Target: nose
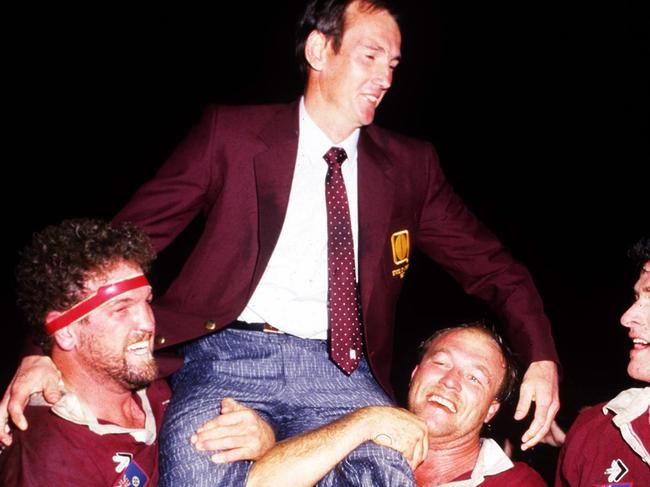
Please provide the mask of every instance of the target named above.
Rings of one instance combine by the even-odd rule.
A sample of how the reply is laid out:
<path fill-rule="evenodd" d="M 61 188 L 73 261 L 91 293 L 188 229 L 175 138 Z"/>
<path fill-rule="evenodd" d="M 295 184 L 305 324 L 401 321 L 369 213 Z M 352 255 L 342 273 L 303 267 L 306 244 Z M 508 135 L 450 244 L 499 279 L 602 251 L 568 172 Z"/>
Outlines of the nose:
<path fill-rule="evenodd" d="M 148 302 L 146 302 L 141 304 L 138 308 L 135 318 L 136 326 L 138 330 L 146 332 L 155 333 L 155 320 L 152 308 Z"/>
<path fill-rule="evenodd" d="M 374 81 L 381 89 L 385 91 L 389 89 L 392 84 L 393 74 L 393 70 L 388 63 L 380 63 L 376 70 L 375 77 Z"/>
<path fill-rule="evenodd" d="M 640 303 L 637 299 L 623 314 L 620 319 L 621 325 L 627 328 L 632 328 L 640 324 L 639 315 L 640 307 Z"/>
<path fill-rule="evenodd" d="M 447 388 L 457 391 L 461 391 L 461 378 L 460 371 L 454 368 L 450 368 L 452 369 L 447 370 L 445 374 L 444 374 L 439 382 Z"/>

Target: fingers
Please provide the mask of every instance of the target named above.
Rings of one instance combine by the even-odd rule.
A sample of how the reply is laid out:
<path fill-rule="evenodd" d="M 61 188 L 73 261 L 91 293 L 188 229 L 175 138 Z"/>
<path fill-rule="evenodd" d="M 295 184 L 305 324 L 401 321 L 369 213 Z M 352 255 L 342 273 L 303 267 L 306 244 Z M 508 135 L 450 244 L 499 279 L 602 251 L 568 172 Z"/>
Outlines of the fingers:
<path fill-rule="evenodd" d="M 230 398 L 225 398 L 221 404 L 221 414 L 203 424 L 190 439 L 195 448 L 200 451 L 214 451 L 214 461 L 219 463 L 242 460 L 257 460 L 275 444 L 275 435 L 273 429 L 253 410 Z"/>
<path fill-rule="evenodd" d="M 416 442 L 412 458 L 412 462 L 409 463 L 413 471 L 423 462 L 426 457 L 428 449 L 428 435 L 424 435 L 420 440 Z"/>
<path fill-rule="evenodd" d="M 514 417 L 515 420 L 520 420 L 524 418 L 528 415 L 533 399 L 533 391 L 523 382 L 520 390 L 520 394 L 519 399 L 517 403 L 515 412 Z"/>
<path fill-rule="evenodd" d="M 566 435 L 564 431 L 560 428 L 556 421 L 552 421 L 550 429 L 548 433 L 542 438 L 541 443 L 544 443 L 554 447 L 560 447 L 564 444 Z"/>
<path fill-rule="evenodd" d="M 53 377 L 49 377 L 44 387 L 43 391 L 43 395 L 46 401 L 51 404 L 54 404 L 60 400 L 62 396 L 58 378 Z"/>
<path fill-rule="evenodd" d="M 0 435 L 0 452 L 6 447 L 10 446 L 13 440 L 12 434 L 11 433 L 11 429 L 8 424 L 5 424 Z"/>
<path fill-rule="evenodd" d="M 551 361 L 539 361 L 531 363 L 524 377 L 520 390 L 520 396 L 514 416 L 516 420 L 520 420 L 528 415 L 532 402 L 536 402 L 534 418 L 530 426 L 522 437 L 522 450 L 526 450 L 539 442 L 549 430 L 560 405 L 559 401 L 557 364 Z"/>
<path fill-rule="evenodd" d="M 234 399 L 229 397 L 225 397 L 221 402 L 221 415 L 226 414 L 237 411 L 248 409 Z"/>
<path fill-rule="evenodd" d="M 28 356 L 23 359 L 13 380 L 5 395 L 8 400 L 6 404 L 6 409 L 14 424 L 21 430 L 25 430 L 28 426 L 23 412 L 29 401 L 30 395 L 42 391 L 46 400 L 51 403 L 58 401 L 62 395 L 59 389 L 60 373 L 50 358 L 45 356 Z"/>
<path fill-rule="evenodd" d="M 234 399 L 229 397 L 225 397 L 221 403 L 222 413 L 224 413 L 224 407 L 228 410 L 225 412 L 231 412 L 248 410 L 253 411 L 252 409 L 242 404 Z"/>
<path fill-rule="evenodd" d="M 238 448 L 230 450 L 225 451 L 221 451 L 214 453 L 211 457 L 211 461 L 218 464 L 245 460 L 250 460 L 251 455 L 248 449 L 242 448 Z"/>
<path fill-rule="evenodd" d="M 412 414 L 399 408 L 391 407 L 373 407 L 366 409 L 366 413 L 377 420 L 371 424 L 371 429 L 374 433 L 374 437 L 371 437 L 372 441 L 379 445 L 391 448 L 402 454 L 413 470 L 426 458 L 428 447 L 428 435 L 426 423 Z"/>
<path fill-rule="evenodd" d="M 211 419 L 202 425 L 196 432 L 206 429 L 218 428 L 222 426 L 254 422 L 258 416 L 254 410 L 242 405 L 242 404 L 231 398 L 224 398 L 221 403 L 221 414 Z"/>
<path fill-rule="evenodd" d="M 192 442 L 198 451 L 206 451 L 213 452 L 210 458 L 215 463 L 222 463 L 245 460 L 250 460 L 256 457 L 256 451 L 259 447 L 254 435 L 243 435 L 234 434 L 213 439 L 205 438 L 198 440 Z M 192 438 L 193 441 L 196 434 Z"/>
<path fill-rule="evenodd" d="M 522 437 L 522 450 L 525 450 L 535 445 L 542 440 L 549 430 L 554 417 L 559 408 L 559 403 L 537 402 L 535 410 L 535 417 L 529 428 Z"/>
<path fill-rule="evenodd" d="M 242 448 L 253 443 L 254 436 L 247 433 L 240 434 L 237 429 L 232 427 L 224 430 L 217 430 L 217 434 L 212 434 L 214 430 L 206 432 L 206 431 L 193 435 L 191 441 L 198 451 L 207 451 L 228 450 Z"/>
<path fill-rule="evenodd" d="M 29 401 L 30 394 L 29 390 L 23 389 L 17 389 L 15 383 L 11 388 L 11 395 L 7 407 L 7 411 L 12 421 L 16 427 L 23 431 L 27 429 L 28 425 L 27 421 L 23 413 Z"/>
<path fill-rule="evenodd" d="M 13 380 L 9 386 L 2 399 L 0 403 L 0 443 L 5 446 L 9 446 L 12 442 L 12 438 L 8 422 L 8 412 L 7 408 L 10 396 L 9 392 L 13 384 Z"/>

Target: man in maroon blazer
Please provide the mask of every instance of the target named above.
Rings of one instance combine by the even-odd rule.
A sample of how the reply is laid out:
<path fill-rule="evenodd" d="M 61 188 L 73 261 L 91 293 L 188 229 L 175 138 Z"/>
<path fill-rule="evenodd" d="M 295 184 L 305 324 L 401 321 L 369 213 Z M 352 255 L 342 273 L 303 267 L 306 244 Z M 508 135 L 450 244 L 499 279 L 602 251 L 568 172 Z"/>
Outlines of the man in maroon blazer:
<path fill-rule="evenodd" d="M 522 439 L 525 448 L 541 440 L 558 408 L 557 356 L 542 303 L 527 272 L 471 214 L 446 181 L 431 144 L 401 136 L 372 125 L 375 111 L 391 84 L 393 72 L 400 59 L 401 35 L 393 13 L 383 1 L 314 0 L 308 4 L 301 23 L 298 49 L 308 77 L 303 99 L 290 105 L 207 108 L 203 118 L 153 179 L 142 187 L 116 219 L 135 222 L 150 235 L 158 251 L 167 246 L 199 212 L 205 216 L 204 232 L 175 282 L 156 305 L 159 334 L 157 344 L 165 347 L 186 342 L 184 367 L 174 376 L 174 394 L 162 435 L 161 483 L 166 483 L 165 465 L 179 470 L 178 479 L 186 479 L 200 469 L 190 465 L 190 452 L 166 451 L 165 435 L 180 443 L 218 408 L 219 394 L 229 394 L 258 410 L 276 429 L 279 439 L 322 424 L 363 405 L 388 403 L 395 307 L 414 245 L 444 267 L 470 293 L 485 299 L 505 320 L 507 337 L 529 366 L 523 382 L 516 417 L 522 419 L 535 400 L 535 419 Z M 332 287 L 328 270 L 332 266 L 325 186 L 332 178 L 323 156 L 333 149 L 344 155 L 338 178 L 347 199 L 345 240 L 353 242 L 352 273 L 357 286 L 359 332 L 366 348 L 350 347 L 351 370 L 344 372 L 328 358 Z M 290 392 L 277 387 L 277 383 L 294 387 Z M 305 405 L 314 416 L 305 420 Z M 282 398 L 271 408 L 266 401 Z"/>

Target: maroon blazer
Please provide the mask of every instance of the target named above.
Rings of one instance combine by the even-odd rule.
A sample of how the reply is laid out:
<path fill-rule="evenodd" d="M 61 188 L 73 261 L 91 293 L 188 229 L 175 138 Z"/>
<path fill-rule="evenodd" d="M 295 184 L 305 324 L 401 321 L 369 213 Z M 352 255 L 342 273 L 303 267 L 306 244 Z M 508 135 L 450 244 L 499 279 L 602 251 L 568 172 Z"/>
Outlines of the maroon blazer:
<path fill-rule="evenodd" d="M 158 343 L 164 347 L 191 340 L 221 328 L 239 317 L 264 271 L 279 236 L 288 202 L 298 145 L 298 104 L 233 107 L 209 106 L 201 120 L 153 179 L 141 187 L 115 220 L 135 222 L 151 236 L 157 251 L 166 247 L 200 211 L 206 216 L 204 232 L 175 281 L 155 305 L 159 336 Z M 395 307 L 414 244 L 448 271 L 468 293 L 484 298 L 507 322 L 506 335 L 513 347 L 528 361 L 547 359 L 558 361 L 549 324 L 537 292 L 526 269 L 512 258 L 496 238 L 471 214 L 443 176 L 435 151 L 429 143 L 405 137 L 372 125 L 361 129 L 358 146 L 359 276 L 363 319 L 368 357 L 375 376 L 384 389 L 391 393 L 390 378 Z"/>

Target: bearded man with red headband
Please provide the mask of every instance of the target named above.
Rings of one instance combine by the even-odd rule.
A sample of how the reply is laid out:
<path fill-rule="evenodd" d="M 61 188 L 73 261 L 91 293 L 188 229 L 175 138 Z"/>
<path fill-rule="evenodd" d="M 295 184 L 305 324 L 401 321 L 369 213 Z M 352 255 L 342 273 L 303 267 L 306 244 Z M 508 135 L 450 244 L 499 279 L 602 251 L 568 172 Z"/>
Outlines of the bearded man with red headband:
<path fill-rule="evenodd" d="M 0 455 L 0 485 L 83 485 L 156 486 L 158 479 L 158 449 L 157 434 L 171 393 L 165 381 L 157 380 L 158 370 L 152 354 L 155 323 L 151 307 L 152 289 L 144 275 L 156 255 L 145 234 L 127 223 L 115 226 L 96 220 L 70 220 L 42 230 L 23 251 L 17 273 L 18 301 L 33 329 L 33 333 L 59 370 L 63 397 L 50 408 L 31 403 L 25 412 L 31 428 L 25 431 L 15 430 L 12 444 Z M 232 424 L 247 423 L 248 429 L 242 427 L 241 436 L 253 448 L 269 436 L 270 428 L 260 425 L 252 411 L 229 399 L 224 401 Z M 247 431 L 260 440 L 257 444 L 244 435 Z M 243 457 L 256 456 L 248 452 L 239 452 Z"/>

